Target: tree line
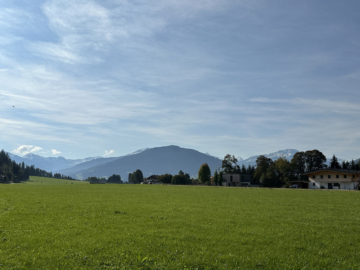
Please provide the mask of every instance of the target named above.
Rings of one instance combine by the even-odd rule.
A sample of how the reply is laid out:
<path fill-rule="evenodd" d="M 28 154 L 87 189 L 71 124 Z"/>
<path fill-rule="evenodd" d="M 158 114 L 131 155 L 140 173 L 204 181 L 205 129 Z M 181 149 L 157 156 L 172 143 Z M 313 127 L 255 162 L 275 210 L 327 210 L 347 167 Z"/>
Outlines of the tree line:
<path fill-rule="evenodd" d="M 211 183 L 211 172 L 209 166 L 205 163 L 201 165 L 198 174 L 199 182 L 203 184 L 216 185 L 222 186 L 223 178 L 223 174 L 247 174 L 251 176 L 253 184 L 258 184 L 264 187 L 287 187 L 290 185 L 290 181 L 300 181 L 309 179 L 304 173 L 326 168 L 335 169 L 351 170 L 360 171 L 360 159 L 356 161 L 343 161 L 340 163 L 334 154 L 328 165 L 326 164 L 327 160 L 326 156 L 318 150 L 309 150 L 304 152 L 297 152 L 290 161 L 284 156 L 281 157 L 274 161 L 271 159 L 262 155 L 257 158 L 255 167 L 250 165 L 247 167 L 238 165 L 238 161 L 233 155 L 227 154 L 222 161 L 222 167 L 214 172 Z"/>
<path fill-rule="evenodd" d="M 182 185 L 191 185 L 192 183 L 190 176 L 188 173 L 184 173 L 181 169 L 178 174 L 174 175 L 168 174 L 164 174 L 159 176 L 159 181 L 165 184 Z"/>
<path fill-rule="evenodd" d="M 107 178 L 107 179 L 103 177 L 89 177 L 84 180 L 85 181 L 91 182 L 94 183 L 110 183 L 119 184 L 123 184 L 123 182 L 120 175 L 113 174 L 113 175 Z"/>
<path fill-rule="evenodd" d="M 308 176 L 303 174 L 305 173 L 317 170 L 329 168 L 332 169 L 355 170 L 360 170 L 360 161 L 355 162 L 353 159 L 352 162 L 344 161 L 340 164 L 336 156 L 334 154 L 328 165 L 326 164 L 327 160 L 326 156 L 318 150 L 310 150 L 303 152 L 297 152 L 290 161 L 283 156 L 274 161 L 271 159 L 264 156 L 259 156 L 256 161 L 256 168 L 252 175 L 254 183 L 258 183 L 265 187 L 286 187 L 290 185 L 290 181 L 298 181 L 307 180 Z"/>
<path fill-rule="evenodd" d="M 52 172 L 48 172 L 35 167 L 34 165 L 28 166 L 23 162 L 18 164 L 14 161 L 12 161 L 8 153 L 1 149 L 0 154 L 0 183 L 20 183 L 21 181 L 25 181 L 29 180 L 29 176 L 36 176 L 52 178 L 66 179 L 71 180 L 76 180 L 70 177 L 58 174 L 52 174 Z"/>

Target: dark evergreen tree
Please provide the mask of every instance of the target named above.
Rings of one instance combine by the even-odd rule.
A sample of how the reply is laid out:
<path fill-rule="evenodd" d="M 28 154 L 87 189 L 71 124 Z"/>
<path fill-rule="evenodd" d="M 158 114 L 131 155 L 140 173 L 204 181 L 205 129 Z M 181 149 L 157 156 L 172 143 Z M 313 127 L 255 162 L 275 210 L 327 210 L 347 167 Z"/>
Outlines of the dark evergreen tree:
<path fill-rule="evenodd" d="M 330 168 L 335 169 L 340 169 L 341 167 L 336 156 L 334 154 L 330 161 Z"/>
<path fill-rule="evenodd" d="M 223 182 L 223 173 L 221 170 L 219 173 L 219 186 L 222 186 Z"/>
<path fill-rule="evenodd" d="M 246 174 L 247 172 L 245 165 L 243 164 L 241 167 L 241 172 L 242 174 Z"/>
<path fill-rule="evenodd" d="M 188 185 L 189 183 L 189 182 L 188 178 L 184 175 L 174 175 L 172 178 L 171 183 L 174 185 Z"/>
<path fill-rule="evenodd" d="M 252 174 L 252 168 L 250 164 L 249 164 L 246 170 L 246 174 L 252 175 L 250 174 Z"/>
<path fill-rule="evenodd" d="M 213 178 L 214 176 L 213 180 L 214 178 L 214 185 L 217 186 L 218 186 L 219 180 L 219 176 L 217 170 L 215 170 L 214 174 Z"/>
<path fill-rule="evenodd" d="M 159 181 L 165 184 L 170 184 L 173 176 L 170 174 L 163 174 L 165 175 L 160 175 L 159 177 Z"/>
<path fill-rule="evenodd" d="M 350 163 L 350 166 L 349 166 L 351 170 L 355 170 L 355 162 L 353 159 Z"/>
<path fill-rule="evenodd" d="M 121 176 L 119 175 L 112 174 L 114 175 L 110 176 L 107 180 L 107 183 L 114 183 L 121 184 L 124 182 L 121 180 Z"/>

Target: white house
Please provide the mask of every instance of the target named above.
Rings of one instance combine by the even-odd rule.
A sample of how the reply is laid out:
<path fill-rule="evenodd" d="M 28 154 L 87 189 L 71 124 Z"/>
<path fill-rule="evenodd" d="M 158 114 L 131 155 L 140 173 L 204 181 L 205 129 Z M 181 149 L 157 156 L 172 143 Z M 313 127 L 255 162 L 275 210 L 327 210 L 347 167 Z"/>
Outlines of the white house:
<path fill-rule="evenodd" d="M 305 173 L 305 175 L 308 175 L 309 182 L 308 187 L 310 189 L 348 189 L 352 190 L 357 189 L 360 181 L 360 171 L 347 170 L 339 169 L 330 169 L 322 169 Z"/>

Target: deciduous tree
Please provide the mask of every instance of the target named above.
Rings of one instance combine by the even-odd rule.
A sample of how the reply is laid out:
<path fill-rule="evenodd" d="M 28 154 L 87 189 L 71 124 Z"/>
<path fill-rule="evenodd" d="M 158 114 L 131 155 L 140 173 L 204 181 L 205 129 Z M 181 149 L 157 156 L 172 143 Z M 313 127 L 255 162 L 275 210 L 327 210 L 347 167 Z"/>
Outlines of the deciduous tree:
<path fill-rule="evenodd" d="M 172 177 L 174 177 L 170 174 L 164 174 L 159 176 L 159 181 L 165 184 L 170 184 L 172 180 Z"/>
<path fill-rule="evenodd" d="M 238 160 L 234 157 L 236 156 L 232 156 L 229 154 L 227 154 L 224 158 L 222 162 L 222 168 L 224 173 L 240 173 L 240 168 L 238 164 L 237 165 Z"/>
<path fill-rule="evenodd" d="M 205 163 L 201 165 L 199 170 L 198 172 L 198 176 L 200 183 L 207 184 L 210 182 L 211 174 L 210 168 L 209 167 L 207 163 Z"/>

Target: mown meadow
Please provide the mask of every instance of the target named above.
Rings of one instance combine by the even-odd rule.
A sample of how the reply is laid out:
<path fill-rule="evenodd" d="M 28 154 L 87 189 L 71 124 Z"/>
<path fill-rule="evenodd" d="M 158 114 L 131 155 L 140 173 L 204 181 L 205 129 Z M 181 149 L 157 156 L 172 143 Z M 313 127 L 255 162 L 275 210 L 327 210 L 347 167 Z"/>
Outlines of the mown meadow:
<path fill-rule="evenodd" d="M 360 216 L 359 211 L 360 193 L 346 191 L 232 188 L 181 186 L 133 185 L 92 185 L 82 182 L 32 177 L 32 181 L 22 184 L 0 185 L 0 268 L 9 269 L 360 269 Z"/>

